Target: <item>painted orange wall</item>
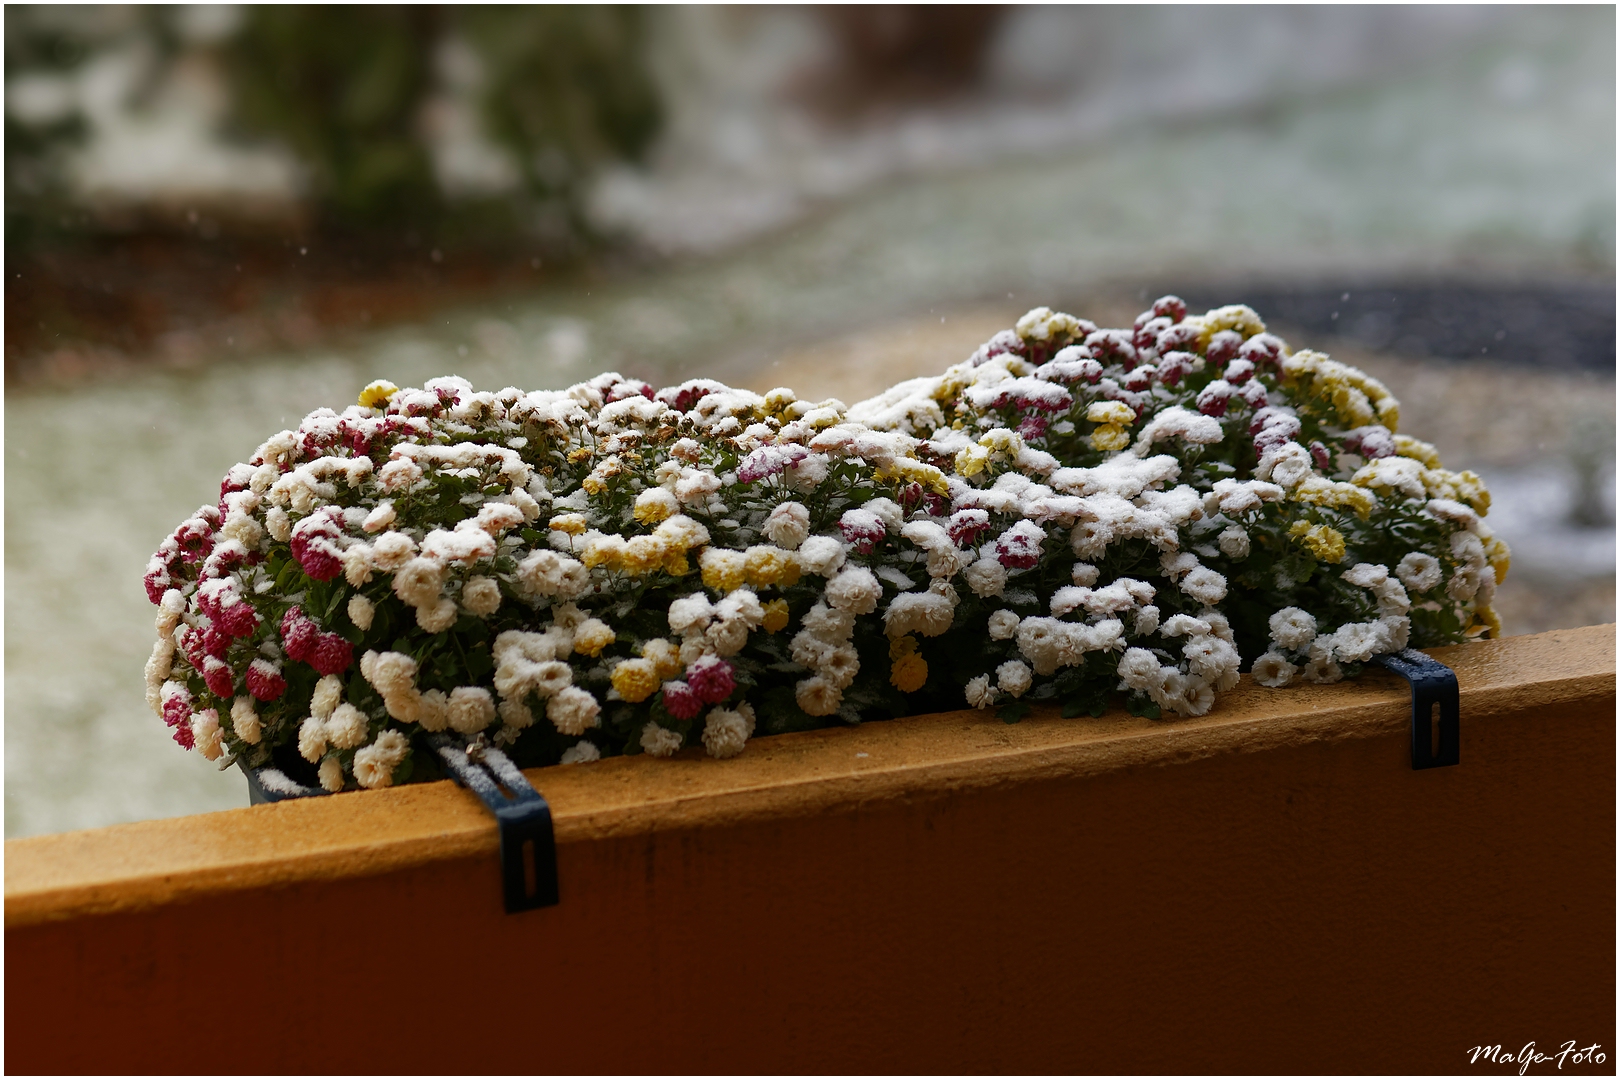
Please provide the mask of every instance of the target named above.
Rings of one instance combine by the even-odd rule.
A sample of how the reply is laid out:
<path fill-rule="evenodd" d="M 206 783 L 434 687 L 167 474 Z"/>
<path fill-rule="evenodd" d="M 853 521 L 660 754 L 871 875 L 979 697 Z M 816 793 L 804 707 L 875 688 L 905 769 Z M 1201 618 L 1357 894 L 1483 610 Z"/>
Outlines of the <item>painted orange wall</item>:
<path fill-rule="evenodd" d="M 7 843 L 6 1069 L 15 1072 L 1183 1072 L 1462 1072 L 1479 1043 L 1601 1044 L 1614 1070 L 1614 634 L 1611 626 L 1441 650 L 1463 684 L 1463 765 L 1414 773 L 1407 765 L 1405 684 L 1381 672 L 1348 686 L 1274 692 L 1245 687 L 1210 718 L 1164 724 L 1116 715 L 1098 722 L 1036 717 L 1012 728 L 971 712 L 761 740 L 734 762 L 617 760 L 531 773 L 556 808 L 562 905 L 511 917 L 502 912 L 492 832 L 467 794 L 439 784 Z"/>

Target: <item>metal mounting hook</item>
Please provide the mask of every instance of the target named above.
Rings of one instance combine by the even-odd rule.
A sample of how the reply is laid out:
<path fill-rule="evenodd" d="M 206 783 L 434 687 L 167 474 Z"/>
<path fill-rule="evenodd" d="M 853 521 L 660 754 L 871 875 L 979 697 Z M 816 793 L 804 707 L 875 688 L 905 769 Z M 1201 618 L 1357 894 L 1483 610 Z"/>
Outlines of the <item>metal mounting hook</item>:
<path fill-rule="evenodd" d="M 469 745 L 442 734 L 430 739 L 434 748 L 455 781 L 473 792 L 496 817 L 499 829 L 505 909 L 509 914 L 559 904 L 559 895 L 554 836 L 549 805 L 504 753 L 479 741 Z"/>
<path fill-rule="evenodd" d="M 1458 682 L 1451 668 L 1416 650 L 1408 648 L 1397 653 L 1374 656 L 1371 661 L 1406 679 L 1412 687 L 1411 761 L 1413 770 L 1458 765 L 1460 758 L 1460 707 Z M 1431 729 L 1433 709 L 1439 706 L 1438 745 L 1434 744 Z"/>

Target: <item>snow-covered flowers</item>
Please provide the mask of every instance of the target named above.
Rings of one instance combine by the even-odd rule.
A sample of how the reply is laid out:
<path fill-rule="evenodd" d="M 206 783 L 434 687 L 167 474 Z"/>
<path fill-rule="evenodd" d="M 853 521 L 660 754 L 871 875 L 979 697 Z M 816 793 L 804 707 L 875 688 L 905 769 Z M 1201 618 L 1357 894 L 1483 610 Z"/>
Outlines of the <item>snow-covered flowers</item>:
<path fill-rule="evenodd" d="M 257 767 L 284 746 L 309 764 L 308 784 L 373 787 L 439 775 L 420 736 L 438 731 L 491 739 L 525 765 L 585 762 L 616 753 L 737 755 L 754 734 L 969 705 L 1016 718 L 1029 702 L 1052 701 L 1099 713 L 1116 693 L 1142 715 L 1202 715 L 1247 662 L 1261 685 L 1340 679 L 1379 653 L 1497 632 L 1490 603 L 1510 556 L 1483 521 L 1490 497 L 1473 473 L 1445 471 L 1432 445 L 1395 433 L 1399 404 L 1377 380 L 1315 352 L 1292 352 L 1241 305 L 1195 315 L 1168 296 L 1119 331 L 1041 307 L 939 376 L 912 380 L 853 407 L 695 380 L 661 390 L 611 373 L 563 390 L 479 392 L 455 376 L 404 389 L 378 381 L 343 413 L 320 408 L 225 474 L 217 504 L 202 507 L 161 543 L 145 574 L 159 638 L 146 665 L 147 699 L 183 747 Z"/>

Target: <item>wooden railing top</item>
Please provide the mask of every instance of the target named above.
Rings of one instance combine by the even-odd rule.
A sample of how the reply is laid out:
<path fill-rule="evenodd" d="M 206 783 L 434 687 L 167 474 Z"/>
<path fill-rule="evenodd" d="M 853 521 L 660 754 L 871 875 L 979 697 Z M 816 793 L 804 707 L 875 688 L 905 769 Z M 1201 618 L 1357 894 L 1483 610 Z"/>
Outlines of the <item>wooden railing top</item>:
<path fill-rule="evenodd" d="M 1037 708 L 1018 725 L 1005 725 L 991 713 L 965 710 L 865 725 L 756 739 L 740 757 L 718 762 L 689 749 L 668 762 L 632 757 L 528 771 L 551 804 L 558 843 L 775 817 L 846 811 L 873 804 L 1061 776 L 1082 776 L 1304 743 L 1385 736 L 1410 722 L 1408 685 L 1385 671 L 1370 669 L 1352 683 L 1268 690 L 1245 681 L 1204 718 L 1154 722 L 1120 713 L 1064 720 L 1054 708 Z M 496 849 L 494 823 L 473 796 L 446 781 L 7 841 L 5 887 L 7 927 L 156 906 L 242 890 L 383 873 Z M 1456 670 L 1461 686 L 1465 765 L 1469 727 L 1510 711 L 1615 694 L 1615 627 L 1606 625 L 1430 650 Z"/>

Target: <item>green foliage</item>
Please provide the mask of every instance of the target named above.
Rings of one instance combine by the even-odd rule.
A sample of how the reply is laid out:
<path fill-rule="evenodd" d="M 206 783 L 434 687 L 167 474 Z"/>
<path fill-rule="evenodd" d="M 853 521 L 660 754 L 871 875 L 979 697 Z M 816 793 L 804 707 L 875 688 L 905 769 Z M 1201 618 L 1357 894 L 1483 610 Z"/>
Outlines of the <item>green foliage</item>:
<path fill-rule="evenodd" d="M 238 118 L 244 131 L 275 137 L 291 148 L 311 174 L 314 198 L 328 225 L 375 226 L 436 216 L 442 205 L 428 155 L 416 130 L 421 103 L 431 87 L 431 48 L 441 29 L 441 14 L 432 7 L 268 5 L 249 7 L 244 27 L 226 49 Z"/>

